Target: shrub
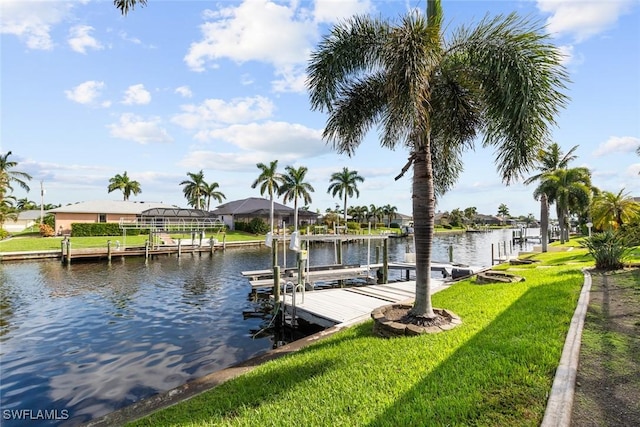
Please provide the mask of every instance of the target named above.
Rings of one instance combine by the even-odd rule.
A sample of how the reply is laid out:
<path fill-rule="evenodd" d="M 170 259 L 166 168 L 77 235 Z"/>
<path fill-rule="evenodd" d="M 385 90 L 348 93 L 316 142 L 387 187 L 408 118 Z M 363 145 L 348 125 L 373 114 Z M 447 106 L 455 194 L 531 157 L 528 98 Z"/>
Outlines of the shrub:
<path fill-rule="evenodd" d="M 361 229 L 360 224 L 356 222 L 347 222 L 347 229 L 350 230 L 355 231 Z"/>
<path fill-rule="evenodd" d="M 604 270 L 613 270 L 623 268 L 622 260 L 628 248 L 625 243 L 623 235 L 617 232 L 606 231 L 608 232 L 596 233 L 591 236 L 584 239 L 581 246 L 585 246 L 595 260 L 595 264 L 596 268 Z"/>
<path fill-rule="evenodd" d="M 9 233 L 5 230 L 1 228 L 0 229 L 0 240 L 4 239 L 9 236 Z"/>
<path fill-rule="evenodd" d="M 260 218 L 254 218 L 246 224 L 246 230 L 242 230 L 254 234 L 266 234 L 270 230 L 270 226 L 264 221 Z"/>
<path fill-rule="evenodd" d="M 40 234 L 43 237 L 51 237 L 55 236 L 55 230 L 50 225 L 43 223 L 44 224 L 40 224 L 39 228 Z"/>
<path fill-rule="evenodd" d="M 389 228 L 396 229 L 400 229 L 400 225 L 397 223 L 391 223 Z"/>
<path fill-rule="evenodd" d="M 120 228 L 118 223 L 71 223 L 71 237 L 112 236 L 118 236 L 122 234 L 122 230 Z M 149 230 L 137 229 L 127 229 L 127 235 L 132 236 L 143 234 L 147 234 Z"/>

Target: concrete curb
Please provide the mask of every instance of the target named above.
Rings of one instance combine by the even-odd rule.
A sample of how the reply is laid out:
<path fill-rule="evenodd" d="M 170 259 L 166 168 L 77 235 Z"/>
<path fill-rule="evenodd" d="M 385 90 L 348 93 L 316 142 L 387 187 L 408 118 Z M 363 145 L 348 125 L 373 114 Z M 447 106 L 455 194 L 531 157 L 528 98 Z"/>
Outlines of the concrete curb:
<path fill-rule="evenodd" d="M 541 427 L 569 427 L 571 423 L 571 418 L 573 406 L 573 402 L 583 327 L 589 303 L 589 295 L 592 281 L 589 273 L 583 269 L 584 282 L 575 312 L 573 316 L 565 342 L 559 365 L 556 372 Z"/>

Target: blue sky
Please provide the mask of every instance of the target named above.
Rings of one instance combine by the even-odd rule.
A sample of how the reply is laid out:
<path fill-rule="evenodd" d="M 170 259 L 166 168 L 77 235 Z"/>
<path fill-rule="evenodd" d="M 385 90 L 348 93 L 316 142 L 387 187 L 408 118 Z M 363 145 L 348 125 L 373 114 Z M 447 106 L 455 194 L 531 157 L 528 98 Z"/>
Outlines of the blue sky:
<path fill-rule="evenodd" d="M 425 0 L 173 1 L 155 0 L 123 17 L 110 1 L 0 1 L 1 83 L 0 152 L 12 151 L 11 159 L 20 162 L 17 169 L 32 174 L 31 193 L 16 189 L 14 196 L 40 202 L 40 181 L 45 182 L 45 203 L 64 204 L 100 199 L 121 200 L 121 192 L 107 193 L 108 179 L 125 171 L 142 185 L 142 193 L 131 200 L 168 203 L 187 207 L 179 182 L 202 169 L 207 182 L 217 182 L 229 201 L 261 194 L 250 186 L 259 173 L 255 163 L 278 159 L 281 172 L 286 165 L 309 167 L 308 179 L 315 189 L 310 209 L 323 211 L 341 202 L 327 193 L 330 175 L 346 166 L 364 176 L 359 198 L 350 201 L 350 205 L 395 205 L 401 213 L 411 214 L 411 174 L 393 181 L 406 162 L 407 151 L 381 149 L 373 131 L 352 158 L 334 153 L 320 138 L 327 116 L 310 110 L 304 72 L 308 57 L 330 25 L 357 12 L 396 18 L 412 8 L 425 9 Z M 571 80 L 567 93 L 572 100 L 557 118 L 558 126 L 553 129 L 553 140 L 566 149 L 579 144 L 575 165 L 592 169 L 594 185 L 606 191 L 626 191 L 640 197 L 640 158 L 633 152 L 640 144 L 640 3 L 636 0 L 561 1 L 444 1 L 443 5 L 447 29 L 475 23 L 486 16 L 516 12 L 547 24 L 556 44 L 564 51 Z M 481 213 L 494 214 L 503 202 L 513 215 L 539 214 L 539 204 L 532 198 L 533 187 L 516 183 L 505 187 L 495 170 L 493 151 L 479 147 L 464 155 L 465 170 L 455 188 L 438 201 L 438 211 L 475 206 Z"/>

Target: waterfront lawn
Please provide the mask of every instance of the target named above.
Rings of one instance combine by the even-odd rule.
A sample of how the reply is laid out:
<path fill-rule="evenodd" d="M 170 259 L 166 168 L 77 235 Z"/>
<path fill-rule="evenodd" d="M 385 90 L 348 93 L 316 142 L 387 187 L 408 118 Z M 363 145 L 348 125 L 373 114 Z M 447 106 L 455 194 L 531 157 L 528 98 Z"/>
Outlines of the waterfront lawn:
<path fill-rule="evenodd" d="M 63 237 L 50 237 L 44 238 L 39 235 L 27 234 L 0 241 L 0 252 L 38 251 L 43 250 L 60 250 Z M 126 236 L 126 240 L 121 236 L 72 237 L 70 237 L 72 248 L 88 248 L 107 247 L 107 241 L 110 240 L 114 246 L 117 240 L 122 244 L 128 246 L 144 246 L 149 237 L 148 235 Z M 265 235 L 256 235 L 235 231 L 227 231 L 226 236 L 226 242 L 240 241 L 265 240 Z M 222 241 L 222 234 L 214 234 L 206 238 L 212 237 Z M 190 237 L 183 235 L 176 235 L 175 238 L 185 238 Z"/>
<path fill-rule="evenodd" d="M 566 253 L 547 254 L 542 262 L 524 266 L 503 265 L 499 268 L 527 278 L 524 282 L 511 284 L 477 285 L 470 278 L 432 296 L 434 305 L 452 310 L 462 318 L 464 324 L 448 332 L 409 338 L 382 339 L 372 335 L 372 321 L 346 329 L 298 352 L 262 365 L 250 372 L 189 400 L 160 411 L 131 424 L 135 426 L 178 425 L 200 426 L 209 425 L 251 426 L 262 425 L 347 426 L 423 426 L 428 425 L 539 426 L 542 419 L 548 395 L 583 281 L 581 268 L 592 265 L 592 259 L 576 252 L 570 263 L 558 265 L 553 256 L 565 257 Z"/>

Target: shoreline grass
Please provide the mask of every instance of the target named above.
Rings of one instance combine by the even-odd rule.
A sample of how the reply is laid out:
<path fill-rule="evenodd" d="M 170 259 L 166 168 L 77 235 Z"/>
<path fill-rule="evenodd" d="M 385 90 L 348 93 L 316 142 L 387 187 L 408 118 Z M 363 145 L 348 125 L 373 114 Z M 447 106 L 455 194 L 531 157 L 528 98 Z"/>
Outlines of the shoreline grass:
<path fill-rule="evenodd" d="M 162 425 L 187 426 L 219 425 L 232 426 L 276 425 L 335 426 L 437 426 L 441 425 L 538 426 L 542 420 L 548 395 L 583 281 L 582 268 L 593 264 L 590 257 L 576 249 L 569 263 L 557 262 L 556 256 L 565 257 L 566 253 L 545 254 L 545 261 L 524 267 L 500 266 L 505 270 L 515 270 L 527 280 L 516 284 L 475 285 L 472 280 L 463 281 L 432 296 L 434 305 L 452 310 L 462 318 L 464 324 L 448 332 L 417 337 L 383 339 L 373 336 L 371 321 L 347 329 L 291 355 L 265 364 L 246 374 L 209 391 L 130 424 L 134 426 Z"/>

